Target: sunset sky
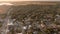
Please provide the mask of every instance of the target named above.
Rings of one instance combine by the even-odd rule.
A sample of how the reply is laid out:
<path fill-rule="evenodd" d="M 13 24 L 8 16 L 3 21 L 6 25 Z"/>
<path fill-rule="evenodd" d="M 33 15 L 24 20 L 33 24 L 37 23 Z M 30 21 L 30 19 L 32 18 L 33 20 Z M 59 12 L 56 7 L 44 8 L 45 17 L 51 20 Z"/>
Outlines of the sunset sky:
<path fill-rule="evenodd" d="M 0 0 L 0 2 L 3 1 L 60 1 L 60 0 Z"/>

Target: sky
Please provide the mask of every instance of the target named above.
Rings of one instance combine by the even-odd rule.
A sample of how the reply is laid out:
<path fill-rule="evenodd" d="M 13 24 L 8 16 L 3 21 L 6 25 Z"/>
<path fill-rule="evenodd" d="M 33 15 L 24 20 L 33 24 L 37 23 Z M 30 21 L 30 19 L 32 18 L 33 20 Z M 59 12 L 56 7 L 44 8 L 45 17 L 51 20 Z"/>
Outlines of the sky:
<path fill-rule="evenodd" d="M 60 0 L 0 0 L 0 2 L 3 1 L 60 1 Z"/>

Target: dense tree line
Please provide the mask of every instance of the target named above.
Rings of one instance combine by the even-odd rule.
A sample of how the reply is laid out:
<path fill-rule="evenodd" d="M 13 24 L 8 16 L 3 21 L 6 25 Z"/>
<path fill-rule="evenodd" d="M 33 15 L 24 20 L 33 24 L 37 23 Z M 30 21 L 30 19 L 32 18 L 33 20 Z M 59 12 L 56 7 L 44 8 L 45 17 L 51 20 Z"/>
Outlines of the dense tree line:
<path fill-rule="evenodd" d="M 25 34 L 29 33 L 27 34 L 60 34 L 59 31 L 60 33 L 60 28 L 56 25 L 60 25 L 60 5 L 35 5 L 31 4 L 29 5 L 25 5 L 15 6 L 11 6 L 13 7 L 8 10 L 12 9 L 10 12 L 9 16 L 11 16 L 11 19 L 15 19 L 14 24 L 15 24 L 17 25 L 13 26 L 11 30 L 10 30 L 12 33 L 13 34 L 17 33 L 15 32 L 19 33 L 23 32 L 23 34 L 27 33 Z M 25 29 L 21 29 L 21 28 L 21 24 L 23 27 L 22 28 L 25 27 L 27 28 Z M 16 29 L 16 30 L 15 31 L 15 29 Z"/>
<path fill-rule="evenodd" d="M 54 28 L 55 25 L 57 25 L 57 23 L 60 24 L 58 21 L 58 20 L 60 17 L 59 17 L 60 16 L 60 12 L 59 12 L 60 6 L 59 5 L 22 5 L 22 6 L 14 6 L 12 9 L 14 10 L 12 10 L 10 15 L 11 15 L 11 19 L 16 19 L 16 21 L 22 22 L 23 26 L 28 26 L 31 25 L 32 27 L 30 29 L 28 29 L 25 31 L 25 34 L 26 32 L 31 32 L 31 34 L 38 34 L 39 33 L 39 34 L 58 34 L 58 29 L 56 27 Z M 43 24 L 43 25 L 46 25 L 44 27 L 39 26 L 40 25 Z M 51 28 L 51 24 L 53 24 Z M 59 16 L 56 16 L 56 15 L 59 15 Z M 58 19 L 57 19 L 58 18 Z M 56 19 L 56 20 L 55 19 Z M 60 21 L 60 20 L 59 20 Z M 39 26 L 39 27 L 38 26 Z M 35 32 L 35 33 L 34 33 Z M 29 34 L 30 34 L 30 33 Z"/>

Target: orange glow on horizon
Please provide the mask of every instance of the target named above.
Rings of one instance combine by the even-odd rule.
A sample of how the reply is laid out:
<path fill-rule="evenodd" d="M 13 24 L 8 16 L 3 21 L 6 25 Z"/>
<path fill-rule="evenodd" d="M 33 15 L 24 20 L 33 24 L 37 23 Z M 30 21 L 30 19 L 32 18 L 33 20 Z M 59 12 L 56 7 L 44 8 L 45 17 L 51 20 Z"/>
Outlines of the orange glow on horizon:
<path fill-rule="evenodd" d="M 60 0 L 0 0 L 0 2 L 3 1 L 60 1 Z"/>

